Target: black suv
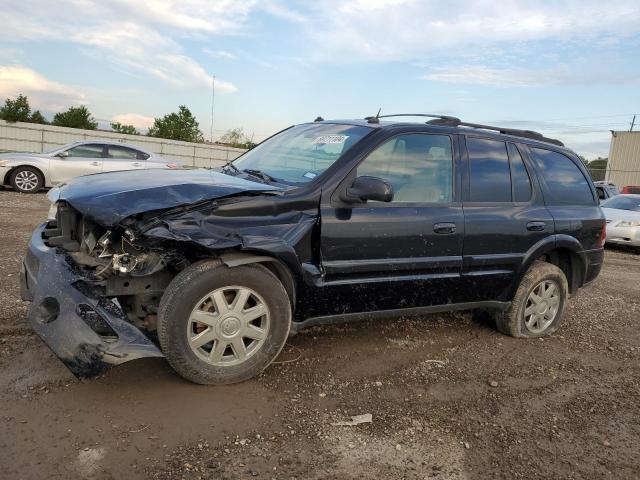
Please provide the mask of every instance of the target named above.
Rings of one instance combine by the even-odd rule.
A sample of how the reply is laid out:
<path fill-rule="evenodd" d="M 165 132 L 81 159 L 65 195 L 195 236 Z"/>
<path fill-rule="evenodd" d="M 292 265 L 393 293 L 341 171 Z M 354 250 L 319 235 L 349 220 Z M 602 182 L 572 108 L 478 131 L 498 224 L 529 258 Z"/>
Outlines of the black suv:
<path fill-rule="evenodd" d="M 542 337 L 558 329 L 569 295 L 598 276 L 603 260 L 605 223 L 592 182 L 580 159 L 558 141 L 533 132 L 466 123 L 449 116 L 419 115 L 430 118 L 426 123 L 392 122 L 379 116 L 353 121 L 316 121 L 287 128 L 218 170 L 152 170 L 98 174 L 77 178 L 49 193 L 53 203 L 49 221 L 34 231 L 22 269 L 22 296 L 32 302 L 28 315 L 33 328 L 77 376 L 92 376 L 106 367 L 142 357 L 163 355 L 180 375 L 194 382 L 206 384 L 233 383 L 257 375 L 277 357 L 289 334 L 305 326 L 343 320 L 480 308 L 494 312 L 498 331 L 517 337 Z"/>

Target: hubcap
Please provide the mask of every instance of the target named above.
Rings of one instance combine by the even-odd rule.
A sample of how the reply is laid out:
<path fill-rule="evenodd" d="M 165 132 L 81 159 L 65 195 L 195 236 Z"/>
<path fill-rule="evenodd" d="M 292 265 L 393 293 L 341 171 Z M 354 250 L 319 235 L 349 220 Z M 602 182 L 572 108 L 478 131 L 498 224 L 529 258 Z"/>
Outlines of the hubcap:
<path fill-rule="evenodd" d="M 191 349 L 200 359 L 213 366 L 230 366 L 239 364 L 245 361 L 258 351 L 265 341 L 268 332 L 270 319 L 268 307 L 260 295 L 248 287 L 229 286 L 214 290 L 201 299 L 191 313 L 187 327 L 187 336 Z"/>
<path fill-rule="evenodd" d="M 37 187 L 38 183 L 38 177 L 35 173 L 28 170 L 22 170 L 17 173 L 15 177 L 15 182 L 16 186 L 22 190 L 29 191 L 33 190 Z"/>
<path fill-rule="evenodd" d="M 557 283 L 551 280 L 544 280 L 534 287 L 527 299 L 524 312 L 525 327 L 532 333 L 538 334 L 544 332 L 552 323 L 555 319 L 560 305 L 560 289 Z"/>

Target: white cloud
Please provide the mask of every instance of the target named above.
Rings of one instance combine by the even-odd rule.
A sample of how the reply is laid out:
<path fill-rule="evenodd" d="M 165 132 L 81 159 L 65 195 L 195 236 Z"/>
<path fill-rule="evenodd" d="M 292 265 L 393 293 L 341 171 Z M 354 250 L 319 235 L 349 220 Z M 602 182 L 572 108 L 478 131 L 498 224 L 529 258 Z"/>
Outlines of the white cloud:
<path fill-rule="evenodd" d="M 13 65 L 11 66 L 0 66 L 0 98 L 14 97 L 21 93 L 28 97 L 32 108 L 50 111 L 56 111 L 68 108 L 69 104 L 80 104 L 86 102 L 86 94 L 76 87 L 56 82 L 48 79 L 34 70 L 24 66 Z"/>
<path fill-rule="evenodd" d="M 112 119 L 113 122 L 118 122 L 125 125 L 132 125 L 139 129 L 145 130 L 149 128 L 153 125 L 154 121 L 154 117 L 145 116 L 140 114 L 132 113 L 125 113 L 123 114 L 115 115 Z"/>
<path fill-rule="evenodd" d="M 204 48 L 203 51 L 205 53 L 213 58 L 220 58 L 227 59 L 231 60 L 236 59 L 236 55 L 228 51 L 224 50 L 213 50 L 208 48 Z"/>
<path fill-rule="evenodd" d="M 19 0 L 9 0 L 9 5 L 4 5 L 0 13 L 0 38 L 7 41 L 26 40 L 66 40 L 78 44 L 89 54 L 102 57 L 119 68 L 136 75 L 150 75 L 179 88 L 205 88 L 211 85 L 210 74 L 194 59 L 186 55 L 183 48 L 176 38 L 196 32 L 203 32 L 220 34 L 234 32 L 240 29 L 254 1 L 239 1 L 223 0 L 216 2 L 200 0 L 130 2 L 122 0 L 103 2 L 95 0 L 62 0 L 54 2 L 47 0 L 36 0 L 29 2 L 29 9 Z M 220 93 L 229 93 L 238 90 L 231 82 L 220 80 L 218 84 Z"/>
<path fill-rule="evenodd" d="M 561 66 L 549 69 L 521 69 L 495 68 L 479 65 L 450 65 L 442 67 L 436 67 L 420 78 L 426 80 L 457 84 L 478 85 L 501 87 L 522 87 L 556 85 L 578 85 L 598 83 L 603 84 L 619 84 L 640 83 L 640 74 L 609 70 L 605 76 L 599 71 L 586 71 L 575 68 L 575 64 L 570 67 Z"/>
<path fill-rule="evenodd" d="M 445 3 L 433 0 L 316 0 L 309 9 L 309 14 L 316 17 L 316 23 L 323 27 L 310 31 L 317 42 L 317 59 L 335 59 L 337 51 L 345 61 L 368 61 L 377 62 L 414 60 L 437 55 L 443 58 L 460 55 L 458 48 L 466 49 L 464 53 L 482 53 L 492 47 L 512 51 L 526 42 L 539 41 L 578 42 L 585 39 L 599 39 L 623 38 L 628 35 L 640 32 L 640 6 L 636 0 L 622 0 L 615 2 L 603 2 L 599 0 L 572 0 L 561 2 L 543 2 L 528 0 L 497 2 L 493 0 L 452 0 Z"/>

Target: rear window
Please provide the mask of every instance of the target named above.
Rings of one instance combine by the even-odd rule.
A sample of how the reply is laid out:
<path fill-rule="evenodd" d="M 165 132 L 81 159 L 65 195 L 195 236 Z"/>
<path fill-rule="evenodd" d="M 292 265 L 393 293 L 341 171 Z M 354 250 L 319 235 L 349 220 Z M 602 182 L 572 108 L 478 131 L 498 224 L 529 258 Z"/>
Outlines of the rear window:
<path fill-rule="evenodd" d="M 470 202 L 512 202 L 511 180 L 506 143 L 499 141 L 467 137 L 466 141 L 469 158 L 470 184 Z"/>
<path fill-rule="evenodd" d="M 594 201 L 589 182 L 576 164 L 568 157 L 560 153 L 540 148 L 531 148 L 533 158 L 538 168 L 544 189 L 545 203 L 552 205 L 593 205 Z"/>

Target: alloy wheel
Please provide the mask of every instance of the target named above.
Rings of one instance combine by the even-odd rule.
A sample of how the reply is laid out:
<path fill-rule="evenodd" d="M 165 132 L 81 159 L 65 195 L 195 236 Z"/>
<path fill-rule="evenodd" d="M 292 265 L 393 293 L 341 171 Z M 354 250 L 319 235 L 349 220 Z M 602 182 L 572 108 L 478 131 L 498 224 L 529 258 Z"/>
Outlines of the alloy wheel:
<path fill-rule="evenodd" d="M 524 316 L 525 326 L 531 333 L 538 334 L 542 333 L 552 324 L 556 317 L 560 306 L 560 287 L 554 280 L 544 280 L 533 288 L 528 297 L 525 305 Z"/>
<path fill-rule="evenodd" d="M 32 191 L 38 186 L 39 180 L 37 174 L 29 170 L 21 170 L 15 175 L 14 180 L 16 186 L 20 189 L 24 191 Z"/>

